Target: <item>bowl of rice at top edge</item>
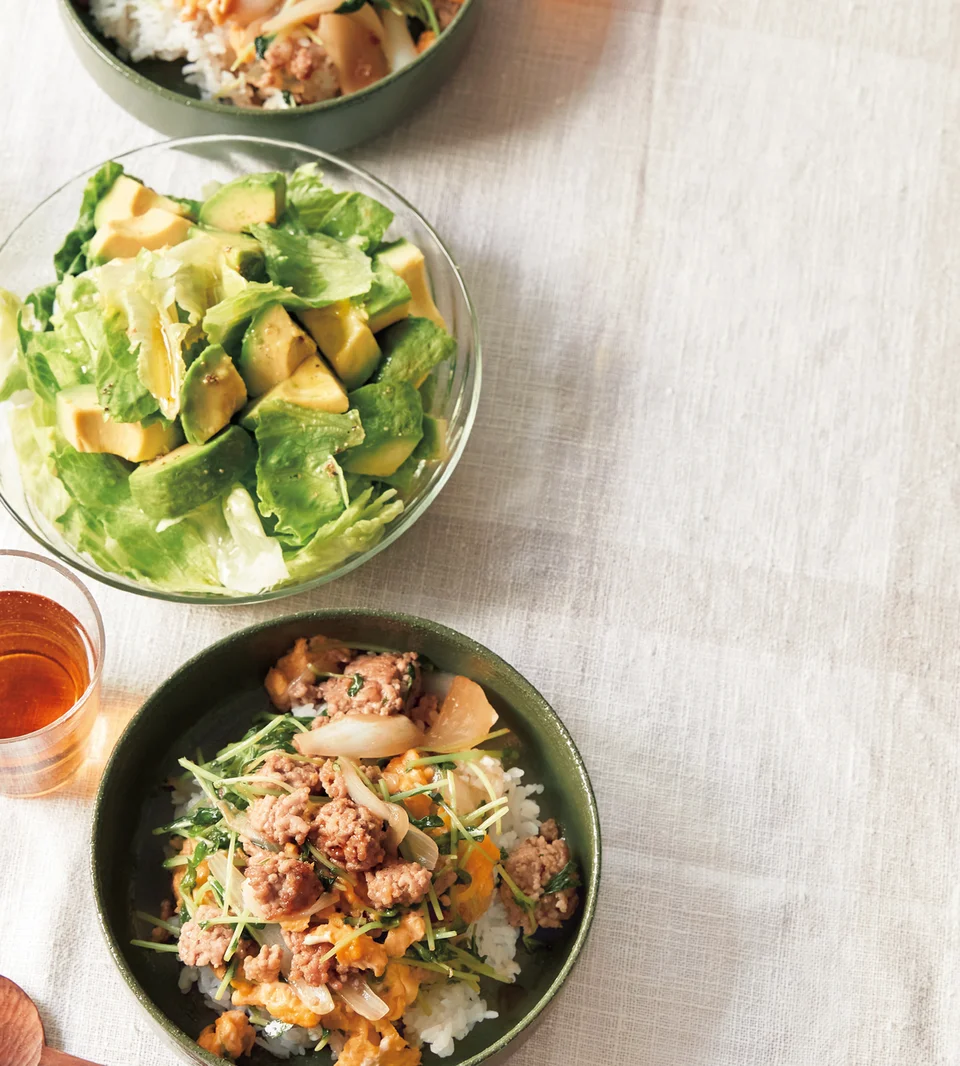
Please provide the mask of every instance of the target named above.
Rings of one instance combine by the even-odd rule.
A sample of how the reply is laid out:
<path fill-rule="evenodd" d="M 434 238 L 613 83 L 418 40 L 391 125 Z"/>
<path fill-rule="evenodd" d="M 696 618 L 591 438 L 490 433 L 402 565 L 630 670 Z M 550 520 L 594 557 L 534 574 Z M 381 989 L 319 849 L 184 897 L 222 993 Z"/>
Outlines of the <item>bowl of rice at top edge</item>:
<path fill-rule="evenodd" d="M 112 99 L 139 120 L 173 137 L 226 132 L 303 140 L 327 151 L 338 151 L 393 129 L 440 87 L 461 60 L 477 20 L 480 0 L 251 0 L 58 0 L 70 41 L 86 70 Z"/>
<path fill-rule="evenodd" d="M 567 979 L 587 937 L 597 904 L 601 849 L 598 811 L 585 766 L 562 721 L 527 680 L 494 653 L 453 629 L 414 616 L 366 610 L 323 610 L 271 620 L 240 631 L 209 647 L 174 673 L 132 717 L 104 770 L 93 817 L 91 858 L 96 908 L 111 954 L 132 993 L 181 1056 L 200 1063 L 274 1064 L 278 1058 L 345 1066 L 474 1066 L 512 1052 Z"/>

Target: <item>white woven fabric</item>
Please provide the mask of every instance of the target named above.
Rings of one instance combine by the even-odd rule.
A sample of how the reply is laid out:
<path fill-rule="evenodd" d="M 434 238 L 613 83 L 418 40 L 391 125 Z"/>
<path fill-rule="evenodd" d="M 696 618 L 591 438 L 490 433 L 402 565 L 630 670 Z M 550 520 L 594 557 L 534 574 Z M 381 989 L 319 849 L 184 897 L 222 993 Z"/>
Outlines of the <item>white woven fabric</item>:
<path fill-rule="evenodd" d="M 960 931 L 957 677 L 960 672 L 960 373 L 957 306 L 960 263 L 960 7 L 946 0 L 490 0 L 467 63 L 438 99 L 403 130 L 355 154 L 425 211 L 456 250 L 483 317 L 484 389 L 478 423 L 461 467 L 429 514 L 400 542 L 359 572 L 318 593 L 262 609 L 187 609 L 94 589 L 106 616 L 109 646 L 99 760 L 138 701 L 199 646 L 257 619 L 312 605 L 400 607 L 456 626 L 501 652 L 543 690 L 573 731 L 596 781 L 605 829 L 605 885 L 590 948 L 545 1022 L 511 1059 L 518 1066 L 606 1063 L 649 1066 L 947 1066 L 960 1062 Z M 171 1057 L 115 974 L 95 922 L 86 857 L 90 802 L 99 762 L 54 800 L 0 803 L 0 969 L 34 994 L 54 1045 L 105 1064 L 166 1064 Z M 99 93 L 73 58 L 48 3 L 0 3 L 5 102 L 0 143 L 0 234 L 64 179 L 112 154 L 156 138 Z M 25 543 L 3 518 L 2 543 Z"/>

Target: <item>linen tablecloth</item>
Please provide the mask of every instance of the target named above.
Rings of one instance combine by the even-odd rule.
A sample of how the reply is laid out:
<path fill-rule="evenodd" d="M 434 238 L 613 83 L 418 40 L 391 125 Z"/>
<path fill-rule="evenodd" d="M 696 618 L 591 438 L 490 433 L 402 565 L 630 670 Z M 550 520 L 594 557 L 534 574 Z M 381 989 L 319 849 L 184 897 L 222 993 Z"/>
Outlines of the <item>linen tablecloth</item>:
<path fill-rule="evenodd" d="M 142 699 L 197 648 L 252 621 L 311 606 L 376 606 L 424 614 L 459 628 L 500 652 L 541 688 L 572 730 L 592 774 L 602 811 L 605 873 L 599 914 L 585 955 L 535 1037 L 515 1053 L 516 1066 L 594 1062 L 654 1066 L 952 1066 L 960 1061 L 960 797 L 958 725 L 960 586 L 960 8 L 947 0 L 488 0 L 468 60 L 438 98 L 403 129 L 352 154 L 416 203 L 454 248 L 481 311 L 485 377 L 478 421 L 461 466 L 427 516 L 396 545 L 334 586 L 263 609 L 205 609 L 159 604 L 94 586 L 108 626 L 104 711 L 90 765 L 54 799 L 0 803 L 0 969 L 35 996 L 53 1045 L 111 1066 L 172 1060 L 112 966 L 95 920 L 87 862 L 92 791 L 113 738 Z M 104 97 L 72 57 L 50 1 L 1 3 L 4 103 L 0 132 L 0 234 L 65 179 L 113 154 L 159 138 Z M 2 544 L 28 544 L 4 516 Z"/>

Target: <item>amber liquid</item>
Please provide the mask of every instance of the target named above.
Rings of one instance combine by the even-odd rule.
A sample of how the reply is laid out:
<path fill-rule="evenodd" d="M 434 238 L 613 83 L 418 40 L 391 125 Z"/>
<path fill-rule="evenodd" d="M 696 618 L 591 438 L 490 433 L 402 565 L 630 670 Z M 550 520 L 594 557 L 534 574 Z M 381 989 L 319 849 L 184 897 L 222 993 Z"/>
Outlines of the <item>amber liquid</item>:
<path fill-rule="evenodd" d="M 0 738 L 21 737 L 43 728 L 58 719 L 80 699 L 90 682 L 91 660 L 91 642 L 82 625 L 71 613 L 49 598 L 37 594 L 17 591 L 0 591 Z"/>

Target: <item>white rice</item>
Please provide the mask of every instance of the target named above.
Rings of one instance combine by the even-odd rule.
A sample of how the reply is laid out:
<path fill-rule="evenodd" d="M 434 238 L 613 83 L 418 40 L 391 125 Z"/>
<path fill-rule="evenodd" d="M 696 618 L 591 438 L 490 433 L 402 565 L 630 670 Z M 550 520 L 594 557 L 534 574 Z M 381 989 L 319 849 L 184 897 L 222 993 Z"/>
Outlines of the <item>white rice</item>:
<path fill-rule="evenodd" d="M 437 982 L 423 986 L 416 1000 L 403 1015 L 406 1038 L 417 1047 L 425 1043 L 439 1057 L 446 1057 L 453 1053 L 455 1041 L 464 1038 L 478 1022 L 498 1016 L 475 991 L 460 982 Z M 498 845 L 509 850 L 521 839 L 538 833 L 541 824 L 539 805 L 533 797 L 543 792 L 543 785 L 521 783 L 525 772 L 517 767 L 504 771 L 500 763 L 491 758 L 483 758 L 479 764 L 497 795 L 506 795 L 508 802 L 501 834 L 491 827 L 491 835 Z M 509 924 L 503 904 L 496 894 L 489 908 L 476 924 L 476 945 L 483 959 L 503 977 L 512 980 L 521 972 L 515 960 L 518 942 L 518 930 Z M 308 1029 L 278 1024 L 259 1030 L 257 1043 L 279 1058 L 301 1055 L 315 1047 L 322 1035 L 322 1029 Z M 230 992 L 225 992 L 221 1002 L 215 999 L 220 980 L 210 967 L 183 967 L 179 979 L 180 990 L 186 994 L 195 983 L 207 1005 L 216 1012 L 233 1009 Z M 178 818 L 202 798 L 202 791 L 196 785 L 171 793 Z M 311 716 L 314 707 L 297 708 L 296 713 Z"/>
<path fill-rule="evenodd" d="M 504 906 L 497 894 L 488 909 L 476 923 L 476 941 L 477 947 L 485 962 L 489 965 L 501 976 L 513 980 L 520 972 L 520 967 L 515 961 L 517 946 L 517 929 L 509 923 Z"/>
<path fill-rule="evenodd" d="M 447 1057 L 453 1053 L 455 1040 L 464 1038 L 478 1022 L 498 1017 L 496 1012 L 488 1010 L 485 1002 L 475 991 L 465 984 L 456 982 L 440 982 L 425 987 L 420 993 L 416 1001 L 404 1014 L 405 1037 L 413 1046 L 429 1045 L 431 1051 L 439 1057 Z"/>
<path fill-rule="evenodd" d="M 179 10 L 171 0 L 91 0 L 91 13 L 100 31 L 117 42 L 125 56 L 135 63 L 150 57 L 169 61 L 185 59 L 184 75 L 187 82 L 197 86 L 205 98 L 227 95 L 243 87 L 243 79 L 231 74 L 223 63 L 229 41 L 223 28 L 213 27 L 210 32 L 199 34 L 191 22 L 181 20 Z"/>

